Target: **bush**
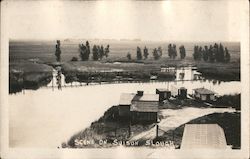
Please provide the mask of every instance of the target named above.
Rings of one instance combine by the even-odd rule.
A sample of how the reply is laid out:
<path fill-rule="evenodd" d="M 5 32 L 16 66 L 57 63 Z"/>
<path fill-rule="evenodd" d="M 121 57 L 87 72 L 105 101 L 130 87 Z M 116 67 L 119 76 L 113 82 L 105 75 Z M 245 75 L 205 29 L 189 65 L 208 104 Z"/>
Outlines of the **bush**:
<path fill-rule="evenodd" d="M 72 57 L 71 61 L 78 61 L 78 58 L 76 57 Z"/>

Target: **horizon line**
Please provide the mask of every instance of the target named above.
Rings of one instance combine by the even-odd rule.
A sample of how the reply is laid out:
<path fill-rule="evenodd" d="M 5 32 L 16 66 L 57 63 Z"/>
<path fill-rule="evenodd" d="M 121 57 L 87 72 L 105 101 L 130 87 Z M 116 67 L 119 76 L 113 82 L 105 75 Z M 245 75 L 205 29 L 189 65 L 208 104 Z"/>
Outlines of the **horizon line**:
<path fill-rule="evenodd" d="M 194 41 L 190 40 L 152 40 L 136 38 L 130 38 L 132 39 L 124 38 L 119 38 L 121 39 L 113 38 L 64 38 L 46 39 L 41 39 L 23 38 L 9 38 L 9 42 L 14 41 L 54 41 L 58 40 L 65 41 L 77 41 L 81 40 L 94 41 L 117 41 L 124 42 L 128 41 L 133 42 L 229 42 L 240 43 L 240 41 L 238 40 L 233 41 L 229 40 L 199 40 L 201 41 L 193 40 Z"/>

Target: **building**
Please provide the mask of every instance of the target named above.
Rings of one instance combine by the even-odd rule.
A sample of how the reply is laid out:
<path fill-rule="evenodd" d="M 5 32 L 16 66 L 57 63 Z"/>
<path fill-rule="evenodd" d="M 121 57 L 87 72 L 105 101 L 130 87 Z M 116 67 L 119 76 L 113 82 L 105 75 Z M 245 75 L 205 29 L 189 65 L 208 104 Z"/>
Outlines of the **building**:
<path fill-rule="evenodd" d="M 196 88 L 198 89 L 193 89 L 194 93 L 194 97 L 199 100 L 204 101 L 214 101 L 215 99 L 215 95 L 216 93 L 212 91 L 205 88 Z"/>
<path fill-rule="evenodd" d="M 119 112 L 119 116 L 122 117 L 130 117 L 130 108 L 132 101 L 133 97 L 134 99 L 135 94 L 133 93 L 122 93 L 120 97 L 119 106 L 118 108 Z"/>
<path fill-rule="evenodd" d="M 186 124 L 184 129 L 181 146 L 181 149 L 226 149 L 230 147 L 228 146 L 227 145 L 226 138 L 224 132 L 224 130 L 217 124 Z"/>
<path fill-rule="evenodd" d="M 159 95 L 157 94 L 143 94 L 143 92 L 142 91 L 138 91 L 138 92 L 134 97 L 132 100 L 132 103 L 130 109 L 131 115 L 131 119 L 132 123 L 153 123 L 157 122 L 158 118 L 159 97 Z"/>
<path fill-rule="evenodd" d="M 162 66 L 161 65 L 161 69 L 160 72 L 169 73 L 176 73 L 176 69 L 178 69 L 176 67 Z"/>
<path fill-rule="evenodd" d="M 159 101 L 160 103 L 164 101 L 165 100 L 169 99 L 171 96 L 171 91 L 170 91 L 167 89 L 162 88 L 158 88 L 157 90 L 156 88 L 156 94 L 159 94 Z"/>

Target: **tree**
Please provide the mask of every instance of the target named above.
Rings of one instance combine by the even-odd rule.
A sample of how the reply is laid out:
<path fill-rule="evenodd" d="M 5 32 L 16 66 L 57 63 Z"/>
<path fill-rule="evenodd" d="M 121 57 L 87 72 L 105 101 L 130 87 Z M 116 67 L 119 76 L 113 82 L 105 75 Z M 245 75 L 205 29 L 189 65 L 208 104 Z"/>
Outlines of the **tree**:
<path fill-rule="evenodd" d="M 98 51 L 98 47 L 95 45 L 94 45 L 92 50 L 93 54 L 93 60 L 95 60 L 95 61 L 99 59 Z"/>
<path fill-rule="evenodd" d="M 155 60 L 158 60 L 160 56 L 158 53 L 158 50 L 155 48 L 152 53 Z"/>
<path fill-rule="evenodd" d="M 216 43 L 215 42 L 213 49 L 213 50 L 215 57 L 216 62 L 219 62 L 220 61 L 219 48 L 218 44 Z"/>
<path fill-rule="evenodd" d="M 177 55 L 176 45 L 175 44 L 171 45 L 173 44 L 169 44 L 168 47 L 168 56 L 173 59 L 175 59 Z"/>
<path fill-rule="evenodd" d="M 104 51 L 103 45 L 102 44 L 100 48 L 99 46 L 99 58 L 102 59 L 105 54 Z"/>
<path fill-rule="evenodd" d="M 202 56 L 204 61 L 208 61 L 209 54 L 208 56 L 209 53 L 208 46 L 203 47 L 205 48 L 203 52 L 203 55 Z"/>
<path fill-rule="evenodd" d="M 162 56 L 162 49 L 160 45 L 157 50 L 159 58 L 160 57 Z"/>
<path fill-rule="evenodd" d="M 194 47 L 194 51 L 193 56 L 194 60 L 198 61 L 201 60 L 203 50 L 201 49 L 203 48 L 196 45 Z"/>
<path fill-rule="evenodd" d="M 56 55 L 56 61 L 59 62 L 61 61 L 61 53 L 60 44 L 60 40 L 57 40 L 56 43 L 57 43 L 56 46 L 55 57 Z"/>
<path fill-rule="evenodd" d="M 104 54 L 106 57 L 107 58 L 109 54 L 110 50 L 109 52 L 109 47 L 111 46 L 107 45 L 105 49 Z"/>
<path fill-rule="evenodd" d="M 209 62 L 214 62 L 215 60 L 215 56 L 214 49 L 212 45 L 210 45 L 208 52 L 208 56 Z"/>
<path fill-rule="evenodd" d="M 173 59 L 175 59 L 177 55 L 176 45 L 174 44 L 173 43 L 172 52 L 173 56 L 172 54 Z"/>
<path fill-rule="evenodd" d="M 168 55 L 171 59 L 172 57 L 172 44 L 169 44 L 168 47 Z"/>
<path fill-rule="evenodd" d="M 137 46 L 137 60 L 141 60 L 142 59 L 142 55 L 140 47 Z"/>
<path fill-rule="evenodd" d="M 147 50 L 146 45 L 144 49 L 144 53 L 143 56 L 144 54 L 144 59 L 147 59 L 149 54 L 148 52 L 148 48 Z"/>
<path fill-rule="evenodd" d="M 230 55 L 228 50 L 226 46 L 225 48 L 225 62 L 227 62 L 227 64 L 230 60 Z"/>
<path fill-rule="evenodd" d="M 201 60 L 202 58 L 203 53 L 203 49 L 200 45 L 198 52 L 198 60 Z"/>
<path fill-rule="evenodd" d="M 79 47 L 80 57 L 82 61 L 86 61 L 89 60 L 89 52 L 88 47 L 83 44 L 79 44 Z"/>
<path fill-rule="evenodd" d="M 179 48 L 180 52 L 180 58 L 183 59 L 185 58 L 186 54 L 185 48 L 182 44 Z"/>
<path fill-rule="evenodd" d="M 127 55 L 127 59 L 130 61 L 132 58 L 131 59 L 131 55 L 128 51 Z"/>
<path fill-rule="evenodd" d="M 218 58 L 219 56 L 219 62 L 224 62 L 224 48 L 222 44 L 220 42 L 218 53 L 219 53 Z"/>
<path fill-rule="evenodd" d="M 86 41 L 87 55 L 88 56 L 86 56 L 88 61 L 89 57 L 89 56 L 91 52 L 90 49 L 91 51 L 90 46 L 90 45 L 88 41 Z"/>
<path fill-rule="evenodd" d="M 198 49 L 196 45 L 194 47 L 194 51 L 193 56 L 194 60 L 197 60 L 198 58 L 197 59 L 198 55 L 197 56 L 198 52 Z"/>

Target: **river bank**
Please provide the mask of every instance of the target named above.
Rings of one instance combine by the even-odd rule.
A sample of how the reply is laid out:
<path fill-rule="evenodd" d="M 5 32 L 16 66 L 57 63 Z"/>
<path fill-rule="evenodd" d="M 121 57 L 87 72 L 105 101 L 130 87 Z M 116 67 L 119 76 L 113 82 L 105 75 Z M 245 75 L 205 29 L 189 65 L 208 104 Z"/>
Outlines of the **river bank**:
<path fill-rule="evenodd" d="M 223 81 L 240 81 L 240 63 L 238 62 L 233 62 L 229 63 L 198 63 L 197 66 L 197 71 L 203 74 L 201 75 L 207 79 L 215 79 Z"/>
<path fill-rule="evenodd" d="M 162 68 L 175 68 L 196 67 L 198 72 L 200 72 L 203 77 L 208 79 L 212 79 L 224 81 L 240 81 L 240 64 L 236 62 L 231 63 L 227 64 L 223 63 L 207 63 L 203 62 L 199 63 L 190 62 L 179 60 L 169 60 L 162 63 L 154 62 L 155 61 L 149 62 L 131 62 L 127 61 L 107 63 L 108 62 L 70 62 L 62 64 L 62 69 L 64 76 L 65 74 L 66 83 L 75 82 L 89 82 L 93 81 L 97 82 L 126 81 L 148 81 L 152 80 L 167 81 L 171 81 L 176 79 L 176 71 L 172 70 L 164 72 L 163 73 Z"/>
<path fill-rule="evenodd" d="M 119 146 L 115 143 L 118 141 L 128 141 L 128 143 L 121 145 L 128 146 L 149 146 L 154 147 L 156 143 L 160 143 L 164 142 L 164 146 L 168 145 L 173 148 L 180 148 L 182 136 L 185 124 L 205 124 L 216 123 L 220 125 L 225 131 L 229 145 L 233 145 L 233 148 L 240 148 L 239 138 L 241 137 L 234 138 L 240 130 L 239 126 L 240 122 L 240 113 L 234 113 L 232 107 L 239 108 L 237 101 L 238 95 L 231 96 L 231 100 L 223 103 L 224 99 L 228 99 L 227 95 L 221 97 L 219 102 L 213 106 L 191 99 L 178 102 L 178 99 L 172 100 L 159 106 L 159 118 L 160 122 L 158 123 L 160 131 L 159 136 L 155 137 L 156 132 L 155 123 L 151 124 L 131 124 L 129 119 L 125 120 L 119 117 L 118 110 L 118 106 L 114 106 L 108 109 L 98 120 L 91 123 L 91 126 L 77 133 L 70 138 L 67 143 L 62 143 L 62 148 L 93 148 L 110 147 Z M 234 103 L 231 105 L 225 105 L 225 104 Z M 180 114 L 186 114 L 186 117 L 185 117 Z M 188 116 L 189 112 L 193 115 Z M 105 144 L 99 142 L 105 141 Z M 235 130 L 235 133 L 231 132 Z"/>
<path fill-rule="evenodd" d="M 19 62 L 17 63 L 10 63 L 9 68 L 9 93 L 13 93 L 21 91 L 23 89 L 37 89 L 41 87 L 42 86 L 46 86 L 51 80 L 53 76 L 52 75 L 53 67 L 49 66 L 45 64 L 40 63 L 24 62 Z"/>
<path fill-rule="evenodd" d="M 10 93 L 20 92 L 23 89 L 36 89 L 47 84 L 51 81 L 53 68 L 61 67 L 62 72 L 65 78 L 65 83 L 79 82 L 90 83 L 97 83 L 106 82 L 110 83 L 115 82 L 129 82 L 133 81 L 144 82 L 148 82 L 152 80 L 161 81 L 166 81 L 183 80 L 181 79 L 177 79 L 178 74 L 176 73 L 178 69 L 184 69 L 188 67 L 197 69 L 195 70 L 200 73 L 202 78 L 223 81 L 240 81 L 240 64 L 236 62 L 228 63 L 215 63 L 195 62 L 191 60 L 171 60 L 163 59 L 159 61 L 139 61 L 131 62 L 127 61 L 117 62 L 104 60 L 102 61 L 88 61 L 66 62 L 56 62 L 30 61 L 10 62 L 9 81 L 10 79 Z M 187 80 L 196 80 L 193 76 L 192 78 Z"/>

